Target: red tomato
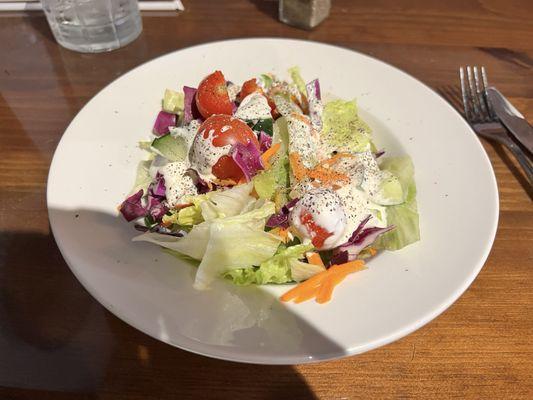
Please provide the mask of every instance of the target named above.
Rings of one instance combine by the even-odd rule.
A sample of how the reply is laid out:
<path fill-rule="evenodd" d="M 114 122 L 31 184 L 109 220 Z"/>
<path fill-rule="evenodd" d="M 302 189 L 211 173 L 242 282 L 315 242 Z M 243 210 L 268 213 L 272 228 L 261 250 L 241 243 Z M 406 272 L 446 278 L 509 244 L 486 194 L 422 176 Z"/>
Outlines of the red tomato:
<path fill-rule="evenodd" d="M 259 93 L 266 96 L 269 105 L 271 109 L 271 113 L 274 119 L 275 118 L 279 117 L 279 113 L 277 112 L 275 104 L 271 98 L 265 95 L 265 94 L 261 87 L 257 83 L 256 79 L 252 78 L 243 84 L 240 92 L 237 97 L 240 102 L 247 96 L 255 92 Z"/>
<path fill-rule="evenodd" d="M 215 72 L 203 79 L 198 88 L 196 96 L 196 104 L 201 115 L 205 118 L 207 118 L 215 114 L 223 114 L 232 115 L 232 103 L 230 100 L 227 89 L 225 78 L 221 71 L 215 71 Z"/>
<path fill-rule="evenodd" d="M 212 137 L 212 146 L 221 147 L 228 145 L 233 145 L 238 143 L 247 144 L 251 141 L 259 150 L 259 143 L 255 134 L 250 127 L 240 120 L 231 116 L 219 114 L 220 115 L 214 115 L 205 120 L 200 127 L 198 131 L 198 135 L 203 131 L 203 139 L 209 140 Z M 240 181 L 244 176 L 240 168 L 229 155 L 224 155 L 213 165 L 212 170 L 213 174 L 219 179 L 230 179 L 236 182 Z M 210 136 L 210 131 L 214 131 Z"/>
<path fill-rule="evenodd" d="M 300 216 L 300 220 L 302 224 L 306 227 L 308 231 L 312 233 L 312 244 L 317 248 L 322 247 L 325 241 L 328 237 L 332 236 L 332 233 L 323 228 L 319 225 L 315 223 L 313 218 L 311 214 L 307 211 L 303 211 Z"/>
<path fill-rule="evenodd" d="M 255 92 L 260 92 L 258 93 L 264 94 L 264 93 L 262 89 L 257 83 L 255 78 L 253 78 L 243 83 L 240 93 L 238 95 L 238 100 L 241 101 L 246 97 L 251 94 Z"/>

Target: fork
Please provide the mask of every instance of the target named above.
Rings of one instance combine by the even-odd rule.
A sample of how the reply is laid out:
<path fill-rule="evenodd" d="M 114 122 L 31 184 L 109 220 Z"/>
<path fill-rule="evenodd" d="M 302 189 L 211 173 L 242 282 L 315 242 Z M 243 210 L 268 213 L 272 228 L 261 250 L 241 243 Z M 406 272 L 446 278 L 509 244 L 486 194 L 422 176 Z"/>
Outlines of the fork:
<path fill-rule="evenodd" d="M 511 151 L 520 164 L 528 179 L 530 185 L 533 186 L 533 167 L 525 154 L 509 135 L 507 130 L 497 118 L 487 97 L 486 89 L 488 88 L 488 82 L 486 70 L 482 65 L 482 68 L 467 66 L 465 74 L 465 68 L 460 67 L 459 71 L 463 103 L 465 118 L 477 134 L 491 140 L 496 141 L 505 146 Z"/>

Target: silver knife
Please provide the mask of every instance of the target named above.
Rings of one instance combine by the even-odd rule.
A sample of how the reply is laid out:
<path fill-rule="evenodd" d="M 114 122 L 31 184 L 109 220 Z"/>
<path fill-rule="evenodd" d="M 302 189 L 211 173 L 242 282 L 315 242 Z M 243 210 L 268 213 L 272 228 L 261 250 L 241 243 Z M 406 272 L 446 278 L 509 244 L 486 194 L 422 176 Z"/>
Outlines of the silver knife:
<path fill-rule="evenodd" d="M 489 103 L 497 117 L 499 118 L 502 123 L 521 144 L 533 155 L 533 129 L 519 111 L 515 109 L 509 101 L 494 87 L 489 87 L 487 90 L 487 95 Z"/>

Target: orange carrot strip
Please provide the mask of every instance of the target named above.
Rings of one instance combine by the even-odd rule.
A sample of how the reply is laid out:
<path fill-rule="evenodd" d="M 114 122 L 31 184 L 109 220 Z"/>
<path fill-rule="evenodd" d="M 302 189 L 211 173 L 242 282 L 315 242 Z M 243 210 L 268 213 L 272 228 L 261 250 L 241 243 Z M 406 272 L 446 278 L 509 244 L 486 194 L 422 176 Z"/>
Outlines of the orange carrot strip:
<path fill-rule="evenodd" d="M 346 263 L 337 265 L 333 265 L 327 270 L 333 272 L 341 271 L 345 271 L 356 272 L 365 268 L 365 264 L 363 260 L 353 260 L 355 261 L 350 261 Z"/>
<path fill-rule="evenodd" d="M 333 156 L 327 159 L 322 160 L 318 165 L 323 166 L 326 164 L 330 165 L 334 164 L 340 160 L 342 158 L 354 158 L 355 156 L 349 153 L 338 153 Z"/>
<path fill-rule="evenodd" d="M 365 268 L 364 262 L 360 262 L 362 260 L 355 260 L 359 262 L 354 262 L 353 262 L 331 267 L 329 276 L 323 281 L 321 286 L 319 290 L 317 291 L 316 300 L 317 303 L 322 304 L 329 301 L 336 286 L 342 282 L 350 273 L 356 272 Z"/>
<path fill-rule="evenodd" d="M 296 180 L 299 181 L 303 179 L 307 174 L 307 170 L 303 165 L 301 161 L 300 157 L 298 153 L 293 152 L 289 154 L 289 156 L 290 166 Z"/>
<path fill-rule="evenodd" d="M 289 115 L 292 117 L 300 121 L 309 126 L 311 125 L 310 121 L 307 117 L 302 114 L 294 112 L 293 112 Z"/>
<path fill-rule="evenodd" d="M 321 286 L 320 282 L 319 284 L 316 285 L 308 288 L 304 290 L 294 299 L 294 303 L 298 304 L 302 302 L 304 302 L 313 298 L 316 297 L 317 294 Z"/>
<path fill-rule="evenodd" d="M 308 252 L 306 255 L 306 257 L 309 263 L 312 264 L 322 266 L 324 267 L 324 264 L 318 252 Z"/>
<path fill-rule="evenodd" d="M 322 281 L 327 275 L 328 271 L 326 270 L 315 275 L 307 280 L 303 282 L 298 284 L 298 285 L 284 294 L 279 298 L 283 301 L 289 301 L 297 297 L 305 290 L 311 287 L 314 287 Z"/>
<path fill-rule="evenodd" d="M 289 230 L 284 228 L 278 228 L 279 230 L 277 233 L 277 235 L 281 237 L 283 242 L 286 243 L 289 241 Z"/>
<path fill-rule="evenodd" d="M 281 146 L 281 142 L 280 144 L 279 142 L 274 144 L 261 155 L 261 160 L 265 169 L 269 169 L 271 167 L 270 160 L 277 152 L 280 148 Z"/>
<path fill-rule="evenodd" d="M 339 272 L 337 273 L 332 273 L 322 284 L 319 290 L 317 291 L 316 300 L 317 303 L 322 304 L 330 300 L 334 289 L 337 285 L 343 281 L 348 274 Z"/>
<path fill-rule="evenodd" d="M 368 250 L 369 251 L 371 256 L 375 256 L 377 254 L 377 250 L 375 248 L 369 247 Z"/>

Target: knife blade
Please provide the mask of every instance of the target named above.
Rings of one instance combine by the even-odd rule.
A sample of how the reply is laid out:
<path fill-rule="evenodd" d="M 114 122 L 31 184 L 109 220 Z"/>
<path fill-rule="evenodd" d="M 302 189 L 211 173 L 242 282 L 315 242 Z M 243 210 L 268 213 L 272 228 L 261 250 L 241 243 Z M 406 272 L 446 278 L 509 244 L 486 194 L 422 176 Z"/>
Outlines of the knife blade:
<path fill-rule="evenodd" d="M 499 118 L 502 123 L 521 144 L 533 155 L 533 129 L 525 119 L 521 113 L 517 110 L 512 105 L 495 87 L 489 87 L 487 90 L 487 96 L 489 103 L 497 117 Z"/>

